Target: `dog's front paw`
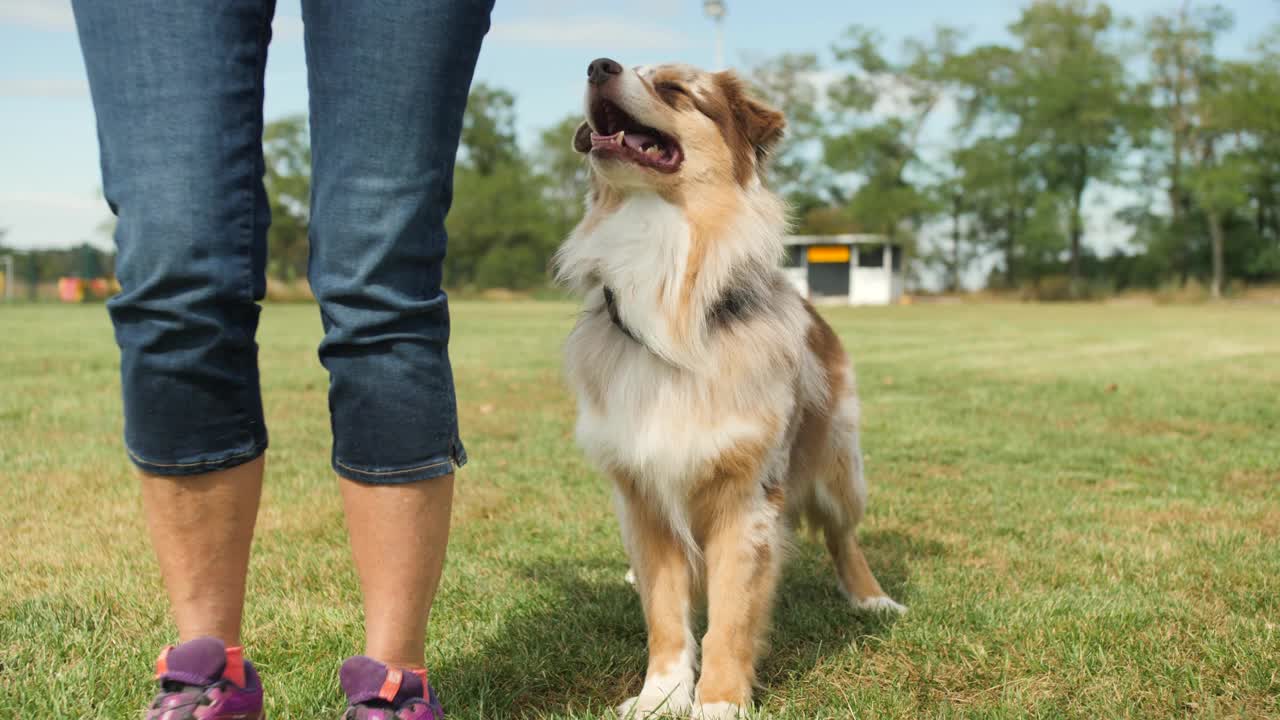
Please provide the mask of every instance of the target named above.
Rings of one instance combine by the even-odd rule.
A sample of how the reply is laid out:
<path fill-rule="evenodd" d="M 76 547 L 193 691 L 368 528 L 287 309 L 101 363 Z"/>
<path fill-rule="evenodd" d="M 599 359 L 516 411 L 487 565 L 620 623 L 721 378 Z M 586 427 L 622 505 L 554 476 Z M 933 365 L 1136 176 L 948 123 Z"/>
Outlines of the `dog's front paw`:
<path fill-rule="evenodd" d="M 745 717 L 746 713 L 742 706 L 728 702 L 700 703 L 690 716 L 696 720 L 734 720 L 740 717 Z"/>
<path fill-rule="evenodd" d="M 853 605 L 860 610 L 872 612 L 896 614 L 901 615 L 907 613 L 908 608 L 887 596 L 881 595 L 853 601 Z"/>
<path fill-rule="evenodd" d="M 643 720 L 647 718 L 674 717 L 683 717 L 688 715 L 692 705 L 692 700 L 685 694 L 679 688 L 667 694 L 649 693 L 644 692 L 623 702 L 617 709 L 618 716 L 624 720 Z"/>

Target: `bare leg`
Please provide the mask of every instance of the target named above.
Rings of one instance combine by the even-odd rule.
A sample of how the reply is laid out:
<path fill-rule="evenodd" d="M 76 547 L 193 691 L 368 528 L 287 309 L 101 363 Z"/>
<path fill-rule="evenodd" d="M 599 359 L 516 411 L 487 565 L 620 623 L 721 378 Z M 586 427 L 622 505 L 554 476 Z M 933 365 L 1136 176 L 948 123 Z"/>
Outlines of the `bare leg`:
<path fill-rule="evenodd" d="M 364 484 L 345 479 L 340 480 L 349 535 L 363 594 L 366 629 L 366 655 L 391 666 L 410 668 L 423 667 L 426 631 L 431 606 L 439 584 L 446 553 L 455 476 L 449 475 L 407 484 L 381 485 Z"/>
<path fill-rule="evenodd" d="M 233 468 L 192 476 L 174 477 L 140 474 L 146 519 L 181 641 L 212 635 L 230 646 L 239 645 L 248 563 L 262 486 L 264 456 Z"/>

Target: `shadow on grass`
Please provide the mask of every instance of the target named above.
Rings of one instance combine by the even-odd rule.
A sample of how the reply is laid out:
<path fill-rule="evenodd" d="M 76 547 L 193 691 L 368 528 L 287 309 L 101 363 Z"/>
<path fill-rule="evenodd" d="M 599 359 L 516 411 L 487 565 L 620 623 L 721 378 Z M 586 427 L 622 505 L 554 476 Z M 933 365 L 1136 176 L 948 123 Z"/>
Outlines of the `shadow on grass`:
<path fill-rule="evenodd" d="M 487 637 L 477 639 L 474 651 L 440 663 L 432 671 L 448 691 L 450 718 L 504 718 L 540 716 L 551 713 L 597 717 L 642 681 L 645 653 L 645 634 L 641 608 L 633 590 L 621 580 L 626 568 L 616 556 L 591 560 L 543 558 L 513 566 L 513 592 L 520 595 L 519 603 L 496 628 L 484 630 Z"/>
<path fill-rule="evenodd" d="M 549 714 L 596 717 L 641 688 L 646 659 L 644 623 L 638 597 L 621 579 L 626 566 L 616 559 L 571 560 L 546 557 L 514 568 L 527 583 L 518 592 L 533 594 L 489 637 L 478 640 L 477 649 L 434 668 L 451 699 L 450 716 L 461 718 L 535 717 Z M 853 611 L 837 590 L 829 560 L 816 543 L 800 539 L 790 555 L 773 619 L 772 648 L 761 663 L 759 700 L 798 682 L 825 657 L 866 646 L 868 639 L 885 634 L 897 618 Z M 887 592 L 909 606 L 911 599 L 905 591 L 912 559 L 946 553 L 943 544 L 898 532 L 868 533 L 861 538 L 871 563 Z M 694 633 L 699 637 L 706 624 L 700 622 Z"/>
<path fill-rule="evenodd" d="M 871 648 L 870 639 L 885 635 L 900 617 L 892 614 L 862 612 L 853 609 L 839 591 L 829 556 L 817 541 L 798 538 L 785 569 L 774 612 L 770 648 L 760 663 L 757 702 L 766 702 L 769 695 L 784 692 L 797 683 L 803 683 L 806 675 L 826 657 Z M 871 567 L 887 594 L 910 608 L 913 601 L 907 586 L 913 561 L 948 553 L 946 545 L 921 535 L 911 535 L 898 531 L 860 533 L 859 540 Z"/>

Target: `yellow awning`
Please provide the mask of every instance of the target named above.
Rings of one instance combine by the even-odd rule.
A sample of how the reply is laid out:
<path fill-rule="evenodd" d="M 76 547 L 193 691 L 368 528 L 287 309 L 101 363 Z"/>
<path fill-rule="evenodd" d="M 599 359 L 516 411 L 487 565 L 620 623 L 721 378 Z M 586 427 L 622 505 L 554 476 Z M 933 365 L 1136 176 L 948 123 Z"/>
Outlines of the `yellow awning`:
<path fill-rule="evenodd" d="M 807 258 L 809 263 L 846 263 L 850 261 L 850 248 L 846 245 L 815 245 L 808 248 Z"/>

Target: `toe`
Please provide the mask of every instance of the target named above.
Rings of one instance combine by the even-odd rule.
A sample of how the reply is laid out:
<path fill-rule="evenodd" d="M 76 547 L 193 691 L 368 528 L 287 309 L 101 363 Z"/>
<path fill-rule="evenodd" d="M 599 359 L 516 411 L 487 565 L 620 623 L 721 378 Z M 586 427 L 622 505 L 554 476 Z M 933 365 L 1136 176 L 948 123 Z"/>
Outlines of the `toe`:
<path fill-rule="evenodd" d="M 887 596 L 875 596 L 856 601 L 854 603 L 857 608 L 864 611 L 879 612 L 898 614 L 905 614 L 908 608 L 904 606 Z"/>
<path fill-rule="evenodd" d="M 704 703 L 697 706 L 692 716 L 697 720 L 733 720 L 745 715 L 742 707 L 736 704 L 727 702 L 718 702 L 714 703 Z"/>

